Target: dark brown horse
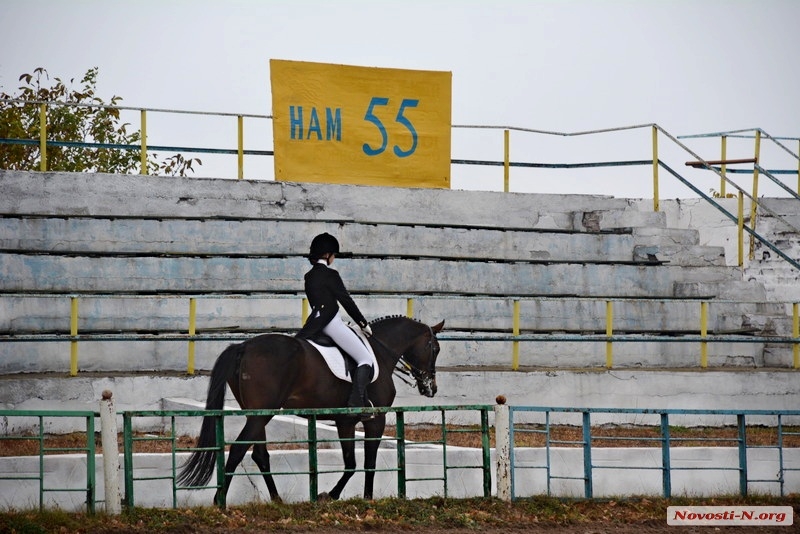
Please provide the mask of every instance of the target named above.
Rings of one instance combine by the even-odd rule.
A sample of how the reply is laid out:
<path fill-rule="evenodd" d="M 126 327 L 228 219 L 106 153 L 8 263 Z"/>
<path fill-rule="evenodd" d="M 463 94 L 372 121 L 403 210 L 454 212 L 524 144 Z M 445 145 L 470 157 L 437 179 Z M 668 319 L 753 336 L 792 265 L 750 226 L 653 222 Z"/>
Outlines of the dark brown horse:
<path fill-rule="evenodd" d="M 337 408 L 346 406 L 352 384 L 334 376 L 318 351 L 308 341 L 281 334 L 265 334 L 228 347 L 217 359 L 212 370 L 206 405 L 207 410 L 222 410 L 227 382 L 242 409 L 270 409 Z M 377 358 L 379 369 L 378 378 L 368 386 L 368 397 L 376 407 L 392 406 L 396 393 L 392 375 L 399 362 L 411 372 L 422 395 L 432 397 L 436 394 L 435 363 L 440 349 L 436 334 L 442 330 L 444 321 L 432 327 L 412 319 L 396 315 L 371 322 L 373 333 L 370 341 Z M 266 426 L 272 416 L 249 416 L 240 434 L 231 446 L 225 469 L 224 485 L 216 493 L 214 501 L 223 507 L 234 472 L 252 444 L 252 458 L 262 473 L 272 500 L 281 501 L 270 470 L 269 454 L 266 447 Z M 178 482 L 184 486 L 201 487 L 207 484 L 215 467 L 216 455 L 215 416 L 204 416 L 196 450 L 179 472 Z M 335 421 L 341 442 L 345 471 L 331 491 L 318 497 L 337 499 L 352 476 L 356 466 L 354 437 L 358 416 L 338 414 L 326 418 Z M 371 500 L 378 447 L 385 427 L 385 414 L 380 413 L 363 421 L 365 435 L 364 452 L 365 485 L 364 498 Z"/>

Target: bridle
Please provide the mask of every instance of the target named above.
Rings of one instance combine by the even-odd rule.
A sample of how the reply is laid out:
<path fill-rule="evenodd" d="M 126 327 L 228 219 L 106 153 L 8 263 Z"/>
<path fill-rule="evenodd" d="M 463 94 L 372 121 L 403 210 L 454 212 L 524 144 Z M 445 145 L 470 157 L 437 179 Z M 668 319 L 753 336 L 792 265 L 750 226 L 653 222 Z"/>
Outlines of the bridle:
<path fill-rule="evenodd" d="M 404 353 L 399 354 L 393 373 L 402 381 L 411 387 L 418 387 L 421 380 L 429 383 L 434 381 L 436 373 L 435 368 L 434 340 L 435 336 L 432 329 L 429 325 L 424 325 L 428 327 L 429 337 L 425 348 L 429 353 L 429 367 L 427 370 L 419 368 L 407 361 Z M 392 354 L 398 354 L 392 349 L 374 335 L 370 338 L 379 344 L 388 352 Z M 407 379 L 408 376 L 413 377 L 416 384 Z"/>

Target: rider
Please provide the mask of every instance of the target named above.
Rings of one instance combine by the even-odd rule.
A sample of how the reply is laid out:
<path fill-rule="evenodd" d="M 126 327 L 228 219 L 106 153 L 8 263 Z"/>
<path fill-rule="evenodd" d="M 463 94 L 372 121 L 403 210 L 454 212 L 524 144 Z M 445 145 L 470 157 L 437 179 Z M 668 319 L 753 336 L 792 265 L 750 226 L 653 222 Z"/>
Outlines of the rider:
<path fill-rule="evenodd" d="M 305 275 L 305 290 L 311 309 L 311 313 L 301 330 L 297 333 L 297 337 L 308 339 L 321 331 L 333 339 L 335 343 L 355 360 L 357 365 L 352 377 L 353 385 L 347 407 L 366 407 L 366 389 L 373 376 L 372 358 L 370 352 L 359 338 L 342 320 L 338 304 L 342 305 L 351 318 L 355 320 L 365 334 L 371 336 L 372 332 L 368 323 L 350 296 L 338 272 L 330 267 L 339 251 L 339 244 L 337 239 L 329 233 L 323 233 L 313 237 L 308 258 L 313 267 Z"/>

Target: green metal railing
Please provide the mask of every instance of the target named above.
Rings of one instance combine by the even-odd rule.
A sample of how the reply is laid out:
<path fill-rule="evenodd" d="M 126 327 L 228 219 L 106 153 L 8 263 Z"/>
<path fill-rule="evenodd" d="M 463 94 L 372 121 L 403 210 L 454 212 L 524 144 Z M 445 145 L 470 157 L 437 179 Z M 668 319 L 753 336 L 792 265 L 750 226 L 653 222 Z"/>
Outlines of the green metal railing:
<path fill-rule="evenodd" d="M 0 474 L 0 481 L 4 480 L 38 482 L 38 505 L 40 511 L 45 509 L 45 493 L 76 492 L 85 493 L 87 512 L 94 513 L 96 501 L 95 424 L 95 417 L 100 415 L 90 411 L 21 410 L 0 410 L 0 417 L 10 422 L 9 426 L 14 426 L 14 419 L 21 418 L 34 418 L 38 420 L 37 431 L 35 435 L 0 435 L 0 444 L 14 442 L 35 442 L 38 449 L 38 472 L 27 474 L 22 473 Z M 64 487 L 48 486 L 46 478 L 46 459 L 52 459 L 55 453 L 61 454 L 70 453 L 85 453 L 86 464 L 85 481 L 78 477 L 73 477 L 72 482 L 83 485 Z M 86 443 L 84 447 L 48 447 L 46 443 L 45 419 L 62 419 L 64 418 L 80 418 L 85 420 L 85 431 Z"/>
<path fill-rule="evenodd" d="M 318 449 L 321 444 L 342 443 L 342 438 L 322 438 L 317 435 L 317 423 L 338 414 L 351 414 L 364 411 L 368 413 L 394 413 L 396 420 L 396 432 L 394 437 L 380 437 L 378 441 L 390 441 L 395 444 L 396 466 L 370 471 L 396 473 L 398 498 L 406 498 L 409 483 L 440 481 L 442 485 L 442 496 L 448 497 L 449 472 L 453 470 L 476 469 L 481 471 L 483 483 L 483 497 L 491 497 L 491 469 L 489 412 L 493 407 L 484 405 L 466 405 L 462 406 L 441 406 L 395 407 L 359 409 L 342 408 L 330 409 L 230 410 L 123 411 L 124 474 L 125 504 L 130 507 L 135 505 L 136 482 L 165 480 L 171 484 L 172 506 L 178 507 L 178 492 L 202 489 L 217 489 L 223 486 L 226 475 L 239 476 L 263 475 L 259 472 L 225 473 L 225 450 L 234 442 L 225 440 L 225 418 L 230 417 L 253 416 L 300 416 L 308 419 L 306 438 L 286 441 L 266 441 L 244 442 L 250 444 L 284 445 L 307 450 L 309 467 L 305 470 L 271 471 L 274 477 L 304 475 L 308 476 L 309 500 L 313 502 L 317 500 L 320 475 L 344 472 L 344 468 L 337 470 L 324 470 L 319 467 Z M 442 459 L 442 472 L 440 476 L 411 477 L 407 471 L 406 456 L 410 445 L 405 436 L 405 413 L 438 412 L 440 417 L 441 439 L 427 442 L 414 442 L 413 445 L 435 445 L 441 447 Z M 481 436 L 482 461 L 479 465 L 451 464 L 448 452 L 448 433 L 453 432 L 447 425 L 447 414 L 466 411 L 480 413 L 479 431 Z M 213 450 L 217 455 L 216 479 L 212 485 L 204 487 L 178 487 L 176 481 L 178 465 L 177 454 L 194 452 L 201 450 Z M 216 431 L 216 445 L 209 449 L 183 448 L 176 446 L 176 418 L 196 418 L 205 416 L 215 417 Z M 138 441 L 166 440 L 171 443 L 171 471 L 151 476 L 137 476 L 134 449 Z M 133 431 L 137 418 L 169 418 L 171 430 L 168 437 L 135 437 Z M 353 441 L 360 441 L 365 438 L 356 437 Z M 355 472 L 366 471 L 356 468 Z"/>
<path fill-rule="evenodd" d="M 794 472 L 800 473 L 800 467 L 790 467 L 785 459 L 784 438 L 791 436 L 796 438 L 800 433 L 786 428 L 785 419 L 800 417 L 800 410 L 733 410 L 590 408 L 546 407 L 527 407 L 511 406 L 509 410 L 510 424 L 511 490 L 512 498 L 519 498 L 515 491 L 515 480 L 525 470 L 540 470 L 545 472 L 547 493 L 551 495 L 551 483 L 555 480 L 571 480 L 584 483 L 584 498 L 594 498 L 594 475 L 597 470 L 610 469 L 645 471 L 650 470 L 660 470 L 662 475 L 662 495 L 666 498 L 673 497 L 672 474 L 678 471 L 728 471 L 737 473 L 739 482 L 739 495 L 748 495 L 750 485 L 755 483 L 777 485 L 781 496 L 786 495 L 786 474 Z M 652 441 L 659 444 L 661 451 L 661 466 L 632 465 L 597 466 L 593 462 L 592 441 L 600 439 L 607 441 Z M 738 466 L 691 466 L 677 467 L 672 464 L 672 454 L 675 449 L 674 444 L 681 441 L 712 442 L 730 441 L 738 451 Z M 639 415 L 657 415 L 660 419 L 659 436 L 651 438 L 597 435 L 592 433 L 592 417 L 610 414 Z M 699 416 L 714 415 L 736 417 L 737 438 L 704 437 L 678 438 L 671 436 L 670 416 Z M 520 433 L 531 432 L 541 434 L 545 440 L 546 462 L 539 465 L 519 465 L 515 463 L 514 432 Z M 553 447 L 581 447 L 583 461 L 581 477 L 555 473 L 551 460 Z M 777 454 L 775 477 L 770 479 L 752 479 L 748 473 L 749 452 L 755 449 L 774 449 Z M 776 445 L 747 445 L 747 419 L 760 418 L 758 425 L 764 426 L 763 417 L 772 418 L 777 436 Z M 581 429 L 582 437 L 580 441 L 559 440 L 553 436 L 552 417 L 578 413 L 582 420 Z M 544 414 L 544 424 L 535 429 L 514 424 L 514 415 L 529 412 Z"/>
<path fill-rule="evenodd" d="M 492 471 L 496 469 L 499 498 L 504 463 L 510 466 L 510 499 L 530 497 L 516 489 L 517 483 L 543 471 L 545 493 L 551 496 L 553 481 L 575 482 L 583 486 L 583 498 L 596 498 L 596 475 L 599 470 L 658 471 L 661 475 L 661 492 L 666 499 L 674 496 L 673 477 L 676 473 L 711 471 L 736 474 L 739 493 L 742 497 L 750 494 L 755 486 L 783 496 L 796 488 L 800 470 L 797 453 L 800 433 L 797 429 L 799 410 L 703 410 L 464 405 L 378 408 L 363 409 L 368 412 L 395 414 L 395 435 L 377 438 L 395 444 L 395 465 L 373 471 L 393 473 L 396 478 L 396 497 L 407 498 L 409 483 L 441 482 L 441 496 L 452 496 L 449 486 L 450 472 L 457 470 L 479 470 L 483 486 L 474 493 L 488 499 L 492 494 Z M 137 483 L 163 481 L 171 490 L 172 507 L 178 507 L 178 493 L 199 489 L 217 489 L 223 485 L 226 448 L 233 442 L 225 440 L 225 418 L 255 415 L 296 415 L 308 419 L 307 437 L 284 441 L 266 441 L 270 445 L 287 445 L 307 451 L 308 467 L 271 472 L 274 477 L 304 477 L 308 478 L 309 500 L 316 501 L 321 475 L 342 473 L 344 469 L 321 469 L 318 452 L 321 445 L 342 442 L 337 438 L 323 438 L 318 435 L 317 423 L 334 414 L 349 414 L 362 409 L 343 409 L 317 410 L 221 410 L 123 411 L 124 496 L 127 507 L 136 506 Z M 85 492 L 87 512 L 95 513 L 95 474 L 94 419 L 98 414 L 88 411 L 3 410 L 0 417 L 39 418 L 38 436 L 0 435 L 0 443 L 24 439 L 37 441 L 39 448 L 37 474 L 13 474 L 0 476 L 0 481 L 38 481 L 40 511 L 46 508 L 45 492 Z M 184 454 L 200 449 L 179 447 L 176 420 L 207 415 L 217 417 L 217 444 L 211 448 L 217 455 L 217 474 L 214 484 L 201 488 L 181 488 L 176 485 L 176 476 Z M 63 488 L 47 487 L 45 464 L 55 453 L 80 452 L 86 454 L 86 486 Z M 661 465 L 641 464 L 635 457 L 613 465 L 598 465 L 595 441 L 618 441 L 623 448 L 631 441 L 649 441 L 660 453 Z M 86 419 L 86 447 L 66 448 L 45 447 L 44 419 L 65 417 Z M 688 418 L 715 416 L 735 421 L 735 437 L 706 436 L 676 437 L 672 432 Z M 442 438 L 424 442 L 407 442 L 407 413 L 438 414 Z M 675 450 L 699 447 L 727 449 L 725 442 L 735 451 L 736 463 L 731 466 L 724 455 L 705 465 L 675 465 Z M 441 475 L 432 464 L 427 467 L 424 476 L 413 477 L 408 474 L 409 456 L 417 449 L 411 445 L 435 446 L 441 449 Z M 169 466 L 138 466 L 137 442 L 166 441 L 171 447 Z M 459 432 L 479 433 L 480 462 L 458 459 L 463 448 L 449 449 L 451 438 Z M 611 436 L 601 431 L 611 416 L 659 429 L 654 437 L 642 437 L 625 424 L 618 426 L 621 431 Z M 166 435 L 133 435 L 136 424 L 152 418 L 169 419 Z M 576 450 L 580 459 L 580 476 L 558 471 L 562 463 L 554 462 L 555 454 L 563 454 L 564 449 Z M 748 428 L 774 428 L 775 441 L 765 445 L 748 444 Z M 558 429 L 572 424 L 561 420 L 573 416 L 580 417 L 578 440 L 558 438 Z M 478 425 L 448 424 L 447 417 L 454 412 L 469 412 L 479 415 Z M 544 446 L 524 447 L 515 445 L 515 435 L 534 432 L 544 439 Z M 772 462 L 760 471 L 775 474 L 761 478 L 753 474 L 754 451 L 774 450 L 768 457 L 761 455 L 760 462 Z M 537 464 L 518 460 L 518 456 L 529 450 L 543 451 L 543 463 Z M 240 469 L 234 477 L 264 474 Z M 522 422 L 532 414 L 544 423 Z M 492 428 L 496 430 L 497 449 L 492 447 Z M 494 410 L 496 427 L 490 424 L 489 410 Z M 500 427 L 501 412 L 506 410 L 504 431 Z M 501 437 L 511 446 L 504 451 L 500 445 Z M 643 422 L 647 418 L 658 418 L 655 425 Z M 705 427 L 709 431 L 723 426 Z"/>

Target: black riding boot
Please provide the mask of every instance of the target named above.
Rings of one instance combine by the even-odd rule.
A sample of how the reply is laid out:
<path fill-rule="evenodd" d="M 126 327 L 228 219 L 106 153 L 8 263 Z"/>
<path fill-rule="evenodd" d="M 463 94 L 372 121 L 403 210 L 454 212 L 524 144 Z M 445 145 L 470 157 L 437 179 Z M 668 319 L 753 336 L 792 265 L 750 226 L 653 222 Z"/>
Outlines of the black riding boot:
<path fill-rule="evenodd" d="M 373 375 L 373 369 L 371 365 L 360 365 L 353 371 L 352 378 L 353 382 L 350 396 L 348 402 L 348 407 L 366 407 L 370 405 L 366 393 L 367 387 L 371 380 Z"/>

